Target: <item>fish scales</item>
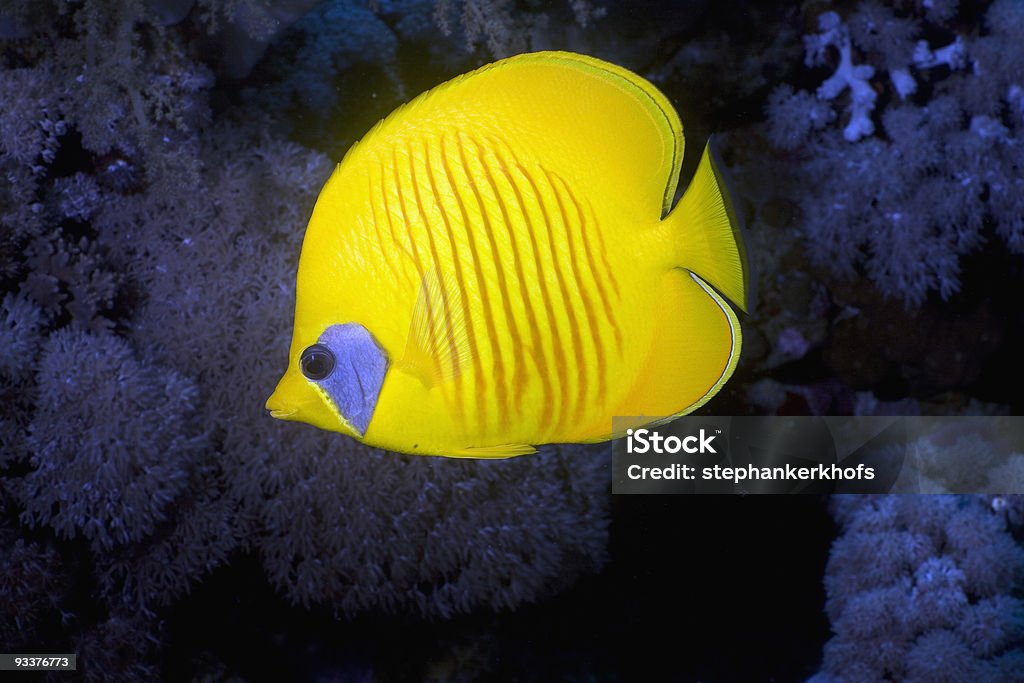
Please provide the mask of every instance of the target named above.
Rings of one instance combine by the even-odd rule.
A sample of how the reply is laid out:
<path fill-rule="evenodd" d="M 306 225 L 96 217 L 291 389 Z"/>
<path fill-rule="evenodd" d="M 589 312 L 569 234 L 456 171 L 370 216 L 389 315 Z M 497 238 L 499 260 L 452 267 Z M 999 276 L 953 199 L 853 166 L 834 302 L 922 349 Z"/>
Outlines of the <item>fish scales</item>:
<path fill-rule="evenodd" d="M 585 207 L 555 174 L 527 166 L 494 139 L 475 139 L 452 130 L 434 139 L 400 141 L 391 154 L 380 155 L 385 169 L 379 176 L 405 188 L 380 188 L 384 197 L 399 197 L 404 211 L 390 211 L 406 228 L 391 259 L 411 259 L 418 274 L 434 269 L 451 273 L 463 295 L 462 304 L 473 353 L 473 365 L 453 382 L 452 408 L 481 429 L 502 429 L 513 419 L 527 420 L 544 435 L 557 434 L 568 425 L 580 423 L 584 407 L 605 401 L 608 363 L 622 345 L 617 325 L 614 338 L 601 328 L 600 315 L 609 318 L 614 295 L 604 282 L 610 271 L 603 243 L 589 233 L 599 228 Z M 551 335 L 541 335 L 543 329 L 556 331 Z"/>
<path fill-rule="evenodd" d="M 550 394 L 550 378 L 544 374 L 545 362 L 527 283 L 523 275 L 523 265 L 516 238 L 522 231 L 522 214 L 511 215 L 498 186 L 494 171 L 495 165 L 479 142 L 467 136 L 456 133 L 455 138 L 464 175 L 480 210 L 482 219 L 481 230 L 474 230 L 471 224 L 462 227 L 469 234 L 483 234 L 487 236 L 499 283 L 507 335 L 498 334 L 510 342 L 510 354 L 501 348 L 495 349 L 496 355 L 509 357 L 512 368 L 511 377 L 507 384 L 496 388 L 501 397 L 495 404 L 500 428 L 504 428 L 513 416 L 512 411 L 507 411 L 508 395 L 515 401 L 513 411 L 522 417 L 524 401 L 531 395 L 530 379 L 536 379 L 548 399 L 539 404 L 540 409 L 549 412 Z M 543 414 L 540 421 L 534 416 L 536 428 L 544 432 Z M 522 303 L 522 307 L 515 306 L 515 299 Z M 500 158 L 497 165 L 504 165 Z M 528 367 L 532 360 L 534 367 Z"/>
<path fill-rule="evenodd" d="M 465 293 L 456 304 L 461 308 L 462 319 L 469 322 L 466 326 L 468 348 L 475 350 L 479 347 L 478 332 L 474 325 L 469 300 L 472 295 L 467 286 L 467 278 L 473 270 L 467 244 L 457 238 L 457 231 L 453 226 L 459 223 L 460 217 L 449 213 L 444 206 L 442 196 L 452 196 L 453 189 L 444 174 L 445 161 L 440 151 L 431 152 L 429 141 L 423 140 L 423 157 L 424 175 L 429 188 L 429 195 L 440 219 L 444 240 L 440 240 L 440 251 L 435 250 L 435 262 L 437 269 L 442 267 L 442 254 L 447 254 L 456 286 Z M 450 408 L 464 425 L 469 415 L 476 415 L 476 428 L 482 430 L 487 428 L 484 409 L 488 388 L 481 357 L 474 351 L 470 355 L 469 364 L 463 359 L 462 364 L 471 366 L 471 372 L 463 374 L 461 364 L 458 375 L 453 381 L 455 393 Z M 471 395 L 475 410 L 468 405 Z"/>
<path fill-rule="evenodd" d="M 569 366 L 571 376 L 577 377 L 580 383 L 566 382 L 562 385 L 576 388 L 576 395 L 563 397 L 562 406 L 552 432 L 558 434 L 582 426 L 584 409 L 602 409 L 609 401 L 606 384 L 608 375 L 619 370 L 621 339 L 617 334 L 614 340 L 607 335 L 607 323 L 617 332 L 618 326 L 610 308 L 617 304 L 605 291 L 604 283 L 610 272 L 602 272 L 591 258 L 584 259 L 582 252 L 592 256 L 595 248 L 591 246 L 592 233 L 600 233 L 600 227 L 591 213 L 591 220 L 586 219 L 587 213 L 564 180 L 549 170 L 543 172 L 550 194 L 544 192 L 543 183 L 535 181 L 540 175 L 541 167 L 534 163 L 532 174 L 522 165 L 517 166 L 525 183 L 524 190 L 532 190 L 532 204 L 541 210 L 541 219 L 547 214 L 548 221 L 535 220 L 525 233 L 532 236 L 534 228 L 547 238 L 549 253 L 566 253 L 568 258 L 552 258 L 557 281 L 560 286 L 554 303 L 546 302 L 555 310 L 555 319 L 566 324 L 555 326 L 562 331 L 568 327 L 569 335 L 560 334 L 552 339 L 558 347 L 562 367 Z M 599 299 L 608 317 L 602 321 L 596 303 Z M 607 254 L 600 250 L 601 261 L 607 265 Z M 560 210 L 555 214 L 552 205 L 552 197 Z M 571 350 L 575 363 L 566 362 Z M 567 209 L 570 204 L 577 210 L 574 214 Z"/>
<path fill-rule="evenodd" d="M 542 412 L 537 426 L 541 433 L 549 433 L 555 405 L 565 401 L 564 387 L 553 386 L 553 378 L 549 372 L 549 356 L 553 355 L 557 342 L 545 348 L 540 326 L 542 320 L 552 329 L 556 329 L 557 319 L 549 301 L 542 298 L 547 289 L 538 267 L 536 241 L 533 224 L 529 219 L 526 207 L 509 173 L 507 161 L 499 156 L 488 156 L 479 142 L 473 142 L 487 179 L 486 193 L 498 204 L 501 214 L 498 221 L 490 224 L 501 224 L 507 233 L 511 251 L 504 263 L 506 267 L 511 261 L 516 271 L 509 276 L 517 282 L 516 296 L 523 302 L 526 325 L 530 335 L 529 346 L 524 345 L 515 360 L 523 367 L 529 358 L 534 362 L 541 393 L 540 400 L 536 405 Z M 538 283 L 538 289 L 530 288 L 529 283 Z M 466 168 L 467 175 L 473 170 Z"/>
<path fill-rule="evenodd" d="M 471 245 L 469 266 L 476 271 L 482 317 L 471 322 L 489 347 L 478 350 L 494 362 L 496 399 L 493 418 L 501 428 L 514 415 L 530 419 L 545 433 L 555 433 L 578 419 L 588 401 L 599 402 L 603 396 L 588 389 L 603 384 L 605 342 L 587 310 L 593 308 L 595 280 L 588 282 L 579 266 L 568 265 L 579 258 L 572 234 L 583 226 L 573 224 L 574 216 L 556 207 L 571 200 L 537 168 L 530 172 L 500 146 L 455 132 L 443 137 L 440 147 L 446 162 L 446 177 L 464 220 L 452 226 L 460 232 L 457 240 Z M 544 322 L 559 334 L 540 336 L 540 325 Z"/>
<path fill-rule="evenodd" d="M 427 276 L 428 271 L 438 272 L 443 268 L 441 256 L 434 235 L 436 227 L 427 220 L 427 212 L 424 202 L 425 192 L 421 193 L 421 178 L 430 176 L 430 170 L 425 158 L 422 160 L 423 168 L 417 169 L 421 164 L 421 160 L 416 158 L 415 149 L 409 148 L 407 152 L 410 176 L 410 184 L 415 196 L 415 203 L 428 242 L 430 263 L 428 267 L 419 266 L 419 270 L 422 279 Z M 428 328 L 432 337 L 430 341 L 431 346 L 436 347 L 439 343 L 447 345 L 456 365 L 454 369 L 455 381 L 442 385 L 442 390 L 457 409 L 463 409 L 462 395 L 463 391 L 462 371 L 457 355 L 453 355 L 455 339 L 437 340 L 439 321 L 431 320 Z M 441 302 L 440 311 L 434 313 L 444 318 L 443 323 L 444 328 L 449 328 L 454 324 L 453 319 L 459 313 L 453 310 L 455 303 L 449 291 L 443 285 L 440 289 Z M 458 273 L 460 269 L 456 265 L 460 261 L 453 250 L 448 256 L 452 272 Z M 464 312 L 467 319 L 470 318 L 467 307 Z M 396 165 L 399 160 L 396 155 Z M 445 228 L 450 226 L 445 222 Z M 450 392 L 443 390 L 450 388 Z"/>
<path fill-rule="evenodd" d="M 422 277 L 412 242 L 409 238 L 406 226 L 404 209 L 401 204 L 401 194 L 398 187 L 392 181 L 393 175 L 385 163 L 379 162 L 376 167 L 368 169 L 366 175 L 369 183 L 367 205 L 372 215 L 372 221 L 376 226 L 380 223 L 377 206 L 381 207 L 379 212 L 387 226 L 387 235 L 391 236 L 389 242 L 380 230 L 375 231 L 381 242 L 381 257 L 396 275 L 395 285 L 400 284 L 408 285 L 417 281 L 416 277 Z M 415 273 L 396 261 L 399 255 L 404 257 L 406 261 L 417 265 Z"/>

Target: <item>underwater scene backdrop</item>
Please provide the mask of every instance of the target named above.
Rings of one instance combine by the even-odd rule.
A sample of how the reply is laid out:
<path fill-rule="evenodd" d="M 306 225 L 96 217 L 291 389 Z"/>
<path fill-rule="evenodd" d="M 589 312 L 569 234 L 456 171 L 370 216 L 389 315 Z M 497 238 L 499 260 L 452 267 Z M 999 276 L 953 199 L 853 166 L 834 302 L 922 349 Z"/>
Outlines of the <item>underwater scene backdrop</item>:
<path fill-rule="evenodd" d="M 944 478 L 994 480 L 1007 492 L 1024 491 L 1024 445 L 990 434 L 948 432 L 922 445 L 927 496 L 611 496 L 608 444 L 544 447 L 539 454 L 492 461 L 416 457 L 378 451 L 343 436 L 269 418 L 263 405 L 287 362 L 299 248 L 317 193 L 347 149 L 382 116 L 429 87 L 497 58 L 546 48 L 579 51 L 623 66 L 653 81 L 679 111 L 688 139 L 681 183 L 684 187 L 712 133 L 745 223 L 756 298 L 743 323 L 745 343 L 736 374 L 701 411 L 709 415 L 1021 415 L 1024 341 L 1024 3 L 1019 0 L 710 1 L 354 0 L 0 0 L 0 653 L 78 653 L 78 673 L 49 672 L 48 680 L 133 681 L 665 680 L 686 681 L 1024 681 L 1024 501 L 1017 495 L 952 496 Z"/>

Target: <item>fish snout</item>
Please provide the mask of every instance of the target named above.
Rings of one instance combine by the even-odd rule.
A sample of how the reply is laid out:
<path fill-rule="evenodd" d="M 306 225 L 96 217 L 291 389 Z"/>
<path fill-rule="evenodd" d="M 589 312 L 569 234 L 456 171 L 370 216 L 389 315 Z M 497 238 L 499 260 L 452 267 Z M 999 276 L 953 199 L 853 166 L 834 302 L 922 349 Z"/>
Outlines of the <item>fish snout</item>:
<path fill-rule="evenodd" d="M 277 388 L 267 400 L 264 407 L 270 412 L 270 416 L 277 419 L 288 420 L 292 418 L 298 411 L 296 406 L 286 401 L 281 395 L 280 387 Z"/>
<path fill-rule="evenodd" d="M 274 394 L 266 401 L 265 408 L 270 412 L 270 416 L 277 419 L 287 420 L 294 416 L 298 409 L 288 406 L 277 400 Z"/>

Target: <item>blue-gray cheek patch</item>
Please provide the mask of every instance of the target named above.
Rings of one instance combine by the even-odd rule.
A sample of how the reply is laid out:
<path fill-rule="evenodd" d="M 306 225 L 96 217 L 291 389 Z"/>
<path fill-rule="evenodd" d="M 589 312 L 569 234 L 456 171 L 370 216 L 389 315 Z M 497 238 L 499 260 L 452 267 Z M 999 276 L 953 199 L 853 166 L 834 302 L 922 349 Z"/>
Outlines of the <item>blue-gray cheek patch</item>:
<path fill-rule="evenodd" d="M 365 433 L 374 412 L 388 366 L 387 355 L 367 329 L 357 323 L 347 323 L 328 327 L 317 341 L 332 350 L 336 363 L 333 372 L 327 377 L 316 382 L 329 396 L 343 417 L 361 436 Z"/>

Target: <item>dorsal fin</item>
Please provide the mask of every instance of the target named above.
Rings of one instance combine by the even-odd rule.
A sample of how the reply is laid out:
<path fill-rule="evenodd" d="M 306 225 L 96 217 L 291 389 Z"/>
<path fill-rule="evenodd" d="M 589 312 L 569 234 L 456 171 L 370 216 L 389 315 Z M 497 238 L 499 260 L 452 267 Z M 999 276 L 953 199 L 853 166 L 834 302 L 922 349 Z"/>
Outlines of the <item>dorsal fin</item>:
<path fill-rule="evenodd" d="M 407 338 L 405 351 L 398 365 L 416 375 L 429 387 L 458 377 L 472 362 L 472 349 L 469 342 L 462 302 L 462 294 L 452 276 L 441 277 L 435 267 L 423 276 L 414 309 Z"/>
<path fill-rule="evenodd" d="M 638 220 L 655 212 L 654 219 L 665 215 L 673 203 L 683 152 L 683 127 L 676 112 L 665 96 L 648 81 L 626 69 L 592 57 L 569 52 L 551 51 L 522 54 L 489 64 L 428 91 L 397 110 L 372 130 L 356 148 L 372 148 L 376 143 L 453 125 L 471 136 L 476 133 L 497 137 L 517 151 L 540 161 L 543 166 L 594 192 L 604 192 L 638 205 Z"/>

